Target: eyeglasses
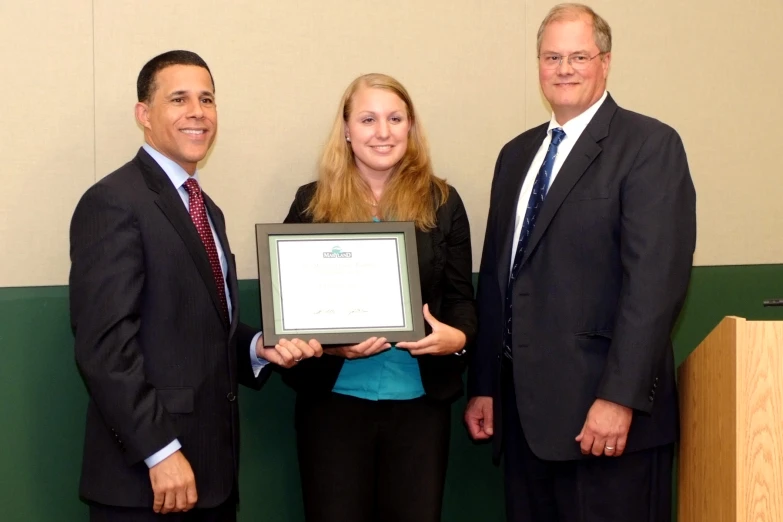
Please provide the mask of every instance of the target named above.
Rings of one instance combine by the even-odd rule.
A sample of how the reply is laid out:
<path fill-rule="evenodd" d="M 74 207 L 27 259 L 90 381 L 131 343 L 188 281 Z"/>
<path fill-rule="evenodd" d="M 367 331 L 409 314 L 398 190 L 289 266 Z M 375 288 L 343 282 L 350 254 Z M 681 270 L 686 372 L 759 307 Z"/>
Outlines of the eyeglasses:
<path fill-rule="evenodd" d="M 607 53 L 601 52 L 591 57 L 584 53 L 576 53 L 565 56 L 554 53 L 546 53 L 539 56 L 539 63 L 542 68 L 547 69 L 553 69 L 558 67 L 561 65 L 564 58 L 571 67 L 577 70 L 582 70 L 586 68 L 592 59 Z"/>

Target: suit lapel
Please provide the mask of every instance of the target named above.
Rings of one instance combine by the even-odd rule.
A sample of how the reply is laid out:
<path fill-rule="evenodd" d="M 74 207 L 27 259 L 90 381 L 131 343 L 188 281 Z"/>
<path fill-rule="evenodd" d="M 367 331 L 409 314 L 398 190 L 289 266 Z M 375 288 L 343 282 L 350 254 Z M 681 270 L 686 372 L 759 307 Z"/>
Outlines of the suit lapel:
<path fill-rule="evenodd" d="M 502 228 L 498 236 L 501 240 L 498 256 L 499 267 L 498 274 L 501 293 L 504 297 L 509 278 L 513 237 L 515 228 L 516 216 L 521 189 L 533 160 L 547 133 L 548 123 L 535 129 L 529 140 L 520 148 L 519 152 L 510 158 L 512 162 L 502 170 L 508 171 L 509 179 L 502 193 L 498 208 L 499 223 Z"/>
<path fill-rule="evenodd" d="M 202 241 L 184 205 L 180 196 L 165 173 L 155 161 L 141 148 L 136 158 L 141 166 L 141 171 L 149 189 L 158 194 L 155 202 L 180 236 L 206 286 L 217 313 L 222 318 L 221 306 L 215 282 L 208 257 Z M 224 326 L 228 325 L 223 320 Z"/>
<path fill-rule="evenodd" d="M 542 238 L 561 205 L 576 184 L 586 172 L 589 167 L 602 151 L 599 142 L 608 135 L 609 125 L 618 106 L 608 94 L 607 98 L 598 110 L 575 144 L 552 184 L 544 201 L 529 241 L 526 247 L 521 266 L 525 264 Z"/>

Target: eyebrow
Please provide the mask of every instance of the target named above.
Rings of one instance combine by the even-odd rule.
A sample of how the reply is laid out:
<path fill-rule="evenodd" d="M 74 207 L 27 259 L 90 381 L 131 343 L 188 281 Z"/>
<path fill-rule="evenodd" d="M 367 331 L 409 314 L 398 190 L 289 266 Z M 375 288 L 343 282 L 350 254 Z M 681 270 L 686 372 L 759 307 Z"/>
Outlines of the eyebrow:
<path fill-rule="evenodd" d="M 592 53 L 588 50 L 584 49 L 579 49 L 581 50 L 577 50 L 570 53 L 563 53 L 555 51 L 551 51 L 545 50 L 541 51 L 541 54 L 554 54 L 558 55 L 573 54 L 585 54 L 589 55 Z"/>
<path fill-rule="evenodd" d="M 178 90 L 180 91 L 175 91 L 169 94 L 168 98 L 174 97 L 178 97 L 186 95 L 190 92 L 189 91 L 183 90 Z M 200 96 L 207 96 L 214 97 L 214 93 L 210 91 L 201 91 L 199 95 Z"/>
<path fill-rule="evenodd" d="M 377 112 L 369 110 L 364 110 L 362 111 L 357 111 L 357 116 L 360 115 L 368 115 L 377 116 L 378 114 Z M 405 112 L 405 111 L 400 109 L 396 109 L 394 110 L 389 112 L 388 114 L 406 113 Z"/>

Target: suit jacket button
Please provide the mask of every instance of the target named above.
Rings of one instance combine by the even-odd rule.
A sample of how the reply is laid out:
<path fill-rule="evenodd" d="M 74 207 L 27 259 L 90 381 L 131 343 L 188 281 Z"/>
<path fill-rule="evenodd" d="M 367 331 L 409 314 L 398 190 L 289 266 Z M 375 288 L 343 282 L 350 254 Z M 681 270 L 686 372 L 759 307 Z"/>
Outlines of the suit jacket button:
<path fill-rule="evenodd" d="M 226 397 L 229 402 L 233 402 L 236 400 L 236 396 L 233 392 L 229 392 Z"/>
<path fill-rule="evenodd" d="M 654 400 L 654 396 L 652 393 L 648 398 L 650 402 L 653 402 Z"/>

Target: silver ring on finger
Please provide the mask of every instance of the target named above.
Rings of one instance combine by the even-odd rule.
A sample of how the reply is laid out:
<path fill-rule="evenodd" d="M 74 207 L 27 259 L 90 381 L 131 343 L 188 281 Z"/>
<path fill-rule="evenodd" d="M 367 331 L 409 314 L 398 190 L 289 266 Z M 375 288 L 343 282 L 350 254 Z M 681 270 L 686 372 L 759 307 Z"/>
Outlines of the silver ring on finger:
<path fill-rule="evenodd" d="M 615 449 L 614 446 L 605 446 L 605 450 L 608 451 L 613 451 Z"/>

